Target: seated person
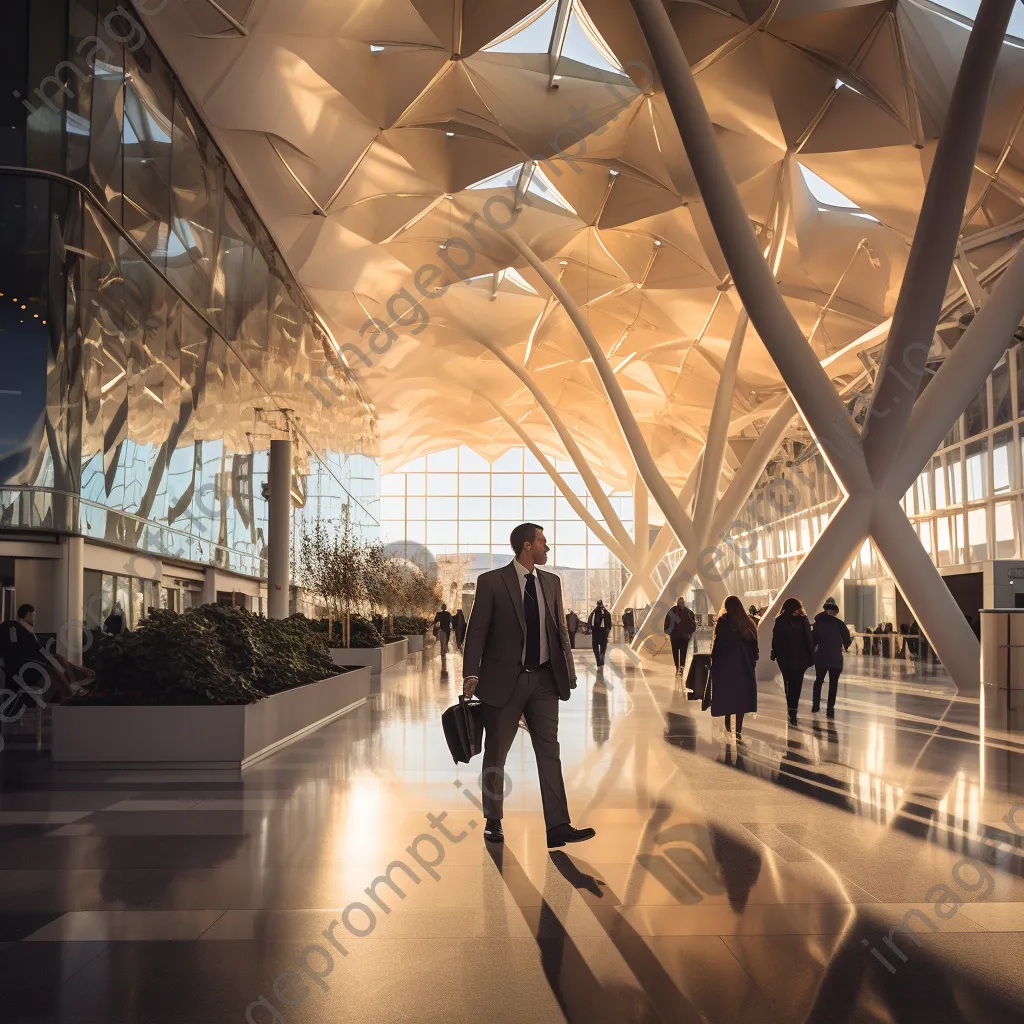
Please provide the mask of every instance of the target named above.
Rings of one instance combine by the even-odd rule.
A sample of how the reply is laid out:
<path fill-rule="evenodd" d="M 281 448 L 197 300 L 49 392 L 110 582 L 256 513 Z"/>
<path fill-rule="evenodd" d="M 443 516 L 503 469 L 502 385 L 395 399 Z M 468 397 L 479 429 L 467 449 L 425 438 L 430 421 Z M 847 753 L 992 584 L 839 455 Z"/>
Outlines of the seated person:
<path fill-rule="evenodd" d="M 3 625 L 2 647 L 5 678 L 11 690 L 10 684 L 20 685 L 25 694 L 24 702 L 34 689 L 40 698 L 50 689 L 51 682 L 55 687 L 55 693 L 46 698 L 52 703 L 61 703 L 73 694 L 72 679 L 93 677 L 94 673 L 84 667 L 73 664 L 61 655 L 52 653 L 40 642 L 35 631 L 35 608 L 28 603 L 18 607 L 17 619 Z"/>

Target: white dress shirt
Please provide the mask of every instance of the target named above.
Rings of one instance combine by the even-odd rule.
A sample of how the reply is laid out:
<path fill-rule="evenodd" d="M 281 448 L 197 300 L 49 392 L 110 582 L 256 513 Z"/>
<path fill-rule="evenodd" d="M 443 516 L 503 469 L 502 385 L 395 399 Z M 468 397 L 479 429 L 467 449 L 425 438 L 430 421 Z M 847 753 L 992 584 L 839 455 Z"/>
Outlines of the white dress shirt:
<path fill-rule="evenodd" d="M 549 660 L 549 655 L 545 616 L 546 609 L 544 595 L 538 571 L 534 567 L 535 587 L 539 609 L 540 639 L 539 664 L 543 664 Z M 521 595 L 524 599 L 524 612 L 525 610 L 525 594 L 527 577 L 531 572 L 514 558 L 513 562 L 519 578 Z M 526 645 L 524 636 L 524 642 L 522 659 L 524 665 L 526 660 Z"/>

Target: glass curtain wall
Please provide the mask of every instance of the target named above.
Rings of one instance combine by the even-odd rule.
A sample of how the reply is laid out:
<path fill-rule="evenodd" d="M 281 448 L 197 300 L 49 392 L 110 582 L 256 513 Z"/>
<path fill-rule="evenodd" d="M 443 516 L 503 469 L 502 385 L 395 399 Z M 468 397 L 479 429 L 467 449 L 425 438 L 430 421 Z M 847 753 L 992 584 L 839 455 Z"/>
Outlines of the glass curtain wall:
<path fill-rule="evenodd" d="M 322 516 L 371 536 L 377 532 L 378 442 L 375 421 L 356 384 L 336 361 L 334 343 L 290 275 L 238 183 L 163 57 L 128 7 L 111 0 L 13 0 L 4 47 L 0 188 L 0 351 L 18 397 L 0 415 L 0 526 L 68 531 L 255 575 L 264 575 L 267 506 L 263 496 L 270 439 L 292 435 L 297 442 L 294 493 L 302 516 Z M 49 172 L 50 177 L 26 177 L 16 166 Z"/>
<path fill-rule="evenodd" d="M 589 530 L 528 450 L 513 447 L 491 464 L 465 445 L 414 460 L 381 479 L 381 530 L 384 540 L 401 546 L 412 556 L 423 545 L 435 556 L 472 556 L 468 576 L 474 579 L 481 571 L 502 566 L 512 558 L 508 537 L 515 526 L 527 520 L 543 526 L 552 549 L 548 566 L 562 577 L 565 604 L 581 613 L 601 597 L 609 605 L 620 592 L 625 574 L 619 562 Z M 555 467 L 599 521 L 603 519 L 571 463 L 558 460 Z M 614 492 L 609 499 L 629 532 L 633 529 L 632 496 Z"/>

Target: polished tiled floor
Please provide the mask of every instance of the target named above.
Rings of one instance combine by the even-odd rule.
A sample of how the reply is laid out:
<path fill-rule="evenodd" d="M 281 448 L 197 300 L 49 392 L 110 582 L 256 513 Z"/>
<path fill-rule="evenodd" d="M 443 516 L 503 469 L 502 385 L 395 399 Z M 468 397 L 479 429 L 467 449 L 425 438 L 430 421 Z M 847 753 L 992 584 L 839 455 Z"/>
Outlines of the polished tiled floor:
<path fill-rule="evenodd" d="M 370 1021 L 460 1024 L 479 1021 L 584 1022 L 992 1022 L 1024 1019 L 1024 869 L 1024 812 L 1005 818 L 1024 798 L 1024 742 L 978 730 L 978 702 L 958 698 L 943 677 L 851 658 L 834 723 L 803 710 L 799 727 L 787 726 L 781 694 L 768 686 L 738 748 L 659 663 L 639 667 L 615 650 L 600 677 L 589 652 L 577 652 L 581 684 L 562 710 L 563 763 L 575 822 L 597 827 L 595 841 L 551 853 L 546 850 L 532 753 L 524 733 L 512 751 L 504 849 L 484 847 L 473 767 L 453 767 L 440 733 L 437 713 L 453 700 L 458 669 L 439 679 L 439 662 L 409 660 L 373 701 L 236 777 L 214 773 L 53 771 L 44 757 L 12 744 L 0 760 L 0 973 L 4 1022 L 249 1024 Z"/>

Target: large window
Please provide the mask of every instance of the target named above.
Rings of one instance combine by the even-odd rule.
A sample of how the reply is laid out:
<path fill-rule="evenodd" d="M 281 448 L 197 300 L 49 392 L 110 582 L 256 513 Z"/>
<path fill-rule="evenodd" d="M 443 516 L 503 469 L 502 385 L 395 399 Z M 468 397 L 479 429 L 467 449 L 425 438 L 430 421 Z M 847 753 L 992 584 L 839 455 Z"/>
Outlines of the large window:
<path fill-rule="evenodd" d="M 552 549 L 548 565 L 562 575 L 565 600 L 581 611 L 599 597 L 610 603 L 622 588 L 622 567 L 576 513 L 532 454 L 523 448 L 512 448 L 491 464 L 465 445 L 416 459 L 381 478 L 381 530 L 384 541 L 404 544 L 411 556 L 416 546 L 425 544 L 433 556 L 472 556 L 470 573 L 504 565 L 512 556 L 508 538 L 514 526 L 528 520 L 542 525 Z M 603 518 L 572 464 L 561 460 L 555 465 L 570 489 L 603 525 Z M 632 532 L 633 498 L 627 493 L 612 493 L 609 498 L 627 531 Z"/>

